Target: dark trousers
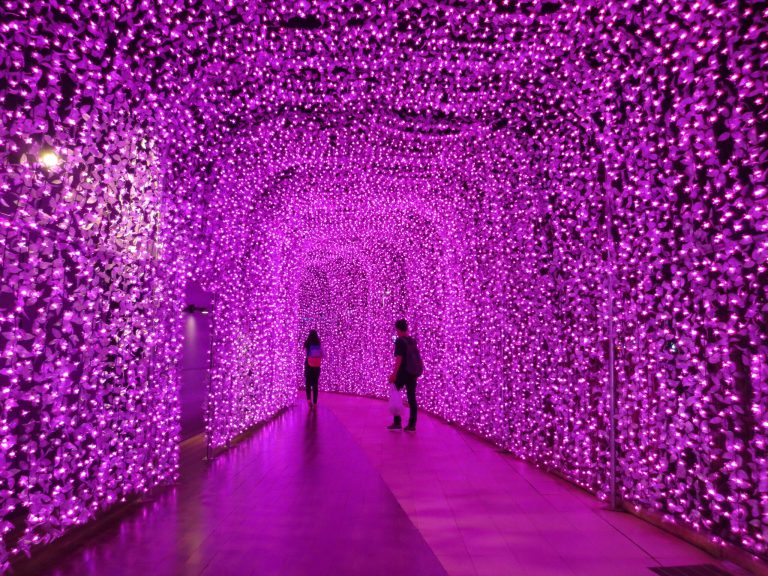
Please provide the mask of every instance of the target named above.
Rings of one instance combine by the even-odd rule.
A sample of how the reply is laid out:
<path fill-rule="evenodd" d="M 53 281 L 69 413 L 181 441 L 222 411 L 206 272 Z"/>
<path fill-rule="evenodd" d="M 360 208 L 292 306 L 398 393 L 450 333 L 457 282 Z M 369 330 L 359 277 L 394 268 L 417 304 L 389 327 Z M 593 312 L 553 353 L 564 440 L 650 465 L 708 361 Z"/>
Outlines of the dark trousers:
<path fill-rule="evenodd" d="M 409 415 L 409 419 L 408 426 L 415 426 L 417 419 L 417 411 L 416 388 L 417 383 L 414 381 L 406 384 L 406 393 L 410 411 Z"/>
<path fill-rule="evenodd" d="M 318 384 L 321 369 L 319 367 L 315 368 L 307 365 L 305 368 L 305 381 L 307 400 L 317 404 L 318 394 Z"/>
<path fill-rule="evenodd" d="M 416 380 L 411 382 L 406 382 L 405 384 L 407 400 L 408 402 L 410 411 L 409 416 L 408 426 L 412 426 L 415 427 L 417 419 L 417 412 L 416 389 L 417 384 Z M 396 424 L 401 422 L 401 416 L 395 416 L 394 421 Z"/>

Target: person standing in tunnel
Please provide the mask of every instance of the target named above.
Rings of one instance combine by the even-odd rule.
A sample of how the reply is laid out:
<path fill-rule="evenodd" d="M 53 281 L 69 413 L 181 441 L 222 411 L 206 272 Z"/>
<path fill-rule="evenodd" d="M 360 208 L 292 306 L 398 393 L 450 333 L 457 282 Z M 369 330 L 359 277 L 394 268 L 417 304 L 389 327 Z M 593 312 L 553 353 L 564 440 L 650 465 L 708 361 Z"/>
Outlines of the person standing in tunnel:
<path fill-rule="evenodd" d="M 406 431 L 416 431 L 417 409 L 416 392 L 417 380 L 423 371 L 423 365 L 415 339 L 410 336 L 408 324 L 405 319 L 400 319 L 395 322 L 395 327 L 397 334 L 394 351 L 395 361 L 393 370 L 388 380 L 399 390 L 405 387 L 410 411 L 408 424 L 405 428 Z M 394 421 L 387 429 L 393 430 L 402 429 L 401 416 L 395 414 Z"/>
<path fill-rule="evenodd" d="M 310 330 L 307 338 L 304 343 L 305 355 L 304 376 L 305 374 L 305 386 L 308 405 L 310 409 L 316 407 L 318 398 L 318 393 L 319 379 L 322 361 L 325 355 L 318 334 L 316 330 Z"/>

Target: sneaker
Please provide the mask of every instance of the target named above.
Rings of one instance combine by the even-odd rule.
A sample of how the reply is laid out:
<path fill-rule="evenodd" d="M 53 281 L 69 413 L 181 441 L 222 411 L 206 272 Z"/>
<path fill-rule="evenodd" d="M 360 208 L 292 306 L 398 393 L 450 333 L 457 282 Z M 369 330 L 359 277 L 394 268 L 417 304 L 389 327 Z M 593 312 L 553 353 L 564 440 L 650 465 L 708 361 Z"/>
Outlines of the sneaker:
<path fill-rule="evenodd" d="M 404 428 L 405 431 L 415 432 L 416 430 L 415 425 L 409 425 Z"/>
<path fill-rule="evenodd" d="M 402 429 L 402 425 L 399 423 L 394 423 L 388 426 L 387 425 L 387 429 L 392 430 L 398 430 Z"/>

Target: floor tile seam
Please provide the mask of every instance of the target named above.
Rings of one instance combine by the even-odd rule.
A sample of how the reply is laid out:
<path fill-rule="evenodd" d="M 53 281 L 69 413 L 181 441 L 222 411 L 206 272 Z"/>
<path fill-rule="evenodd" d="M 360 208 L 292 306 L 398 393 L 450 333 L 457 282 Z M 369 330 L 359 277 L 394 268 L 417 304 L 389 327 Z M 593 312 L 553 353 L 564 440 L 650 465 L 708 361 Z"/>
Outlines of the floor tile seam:
<path fill-rule="evenodd" d="M 343 420 L 338 416 L 333 408 L 328 405 L 328 410 L 332 413 L 334 417 L 360 449 L 371 466 L 376 472 L 409 521 L 420 535 L 425 543 L 435 556 L 446 571 L 448 571 L 441 557 L 442 553 L 433 544 L 429 535 L 422 531 L 419 525 L 406 507 L 402 503 L 396 491 L 387 479 L 375 465 L 365 450 L 364 446 L 359 443 L 355 437 L 349 430 Z M 463 552 L 471 561 L 472 557 L 462 537 L 460 537 Z M 453 555 L 462 555 L 460 551 L 458 554 L 454 552 L 448 553 L 446 551 L 445 556 Z M 455 525 L 456 519 L 452 509 L 451 513 Z"/>
<path fill-rule="evenodd" d="M 601 520 L 612 528 L 646 555 L 651 561 L 655 563 L 659 566 L 663 565 L 657 558 L 654 554 L 647 550 L 615 524 L 611 522 L 608 518 L 601 517 L 596 511 L 592 512 L 601 519 Z"/>
<path fill-rule="evenodd" d="M 559 564 L 557 565 L 558 570 L 565 569 L 568 573 L 560 572 L 559 571 L 558 576 L 583 576 L 575 572 L 567 558 L 564 557 L 558 553 L 556 553 L 549 557 L 550 562 Z M 528 563 L 525 559 L 527 557 L 519 552 L 512 551 L 512 556 L 515 562 L 521 569 L 524 569 Z M 528 573 L 522 572 L 518 573 L 522 576 Z M 481 554 L 475 555 L 479 557 L 484 556 Z"/>

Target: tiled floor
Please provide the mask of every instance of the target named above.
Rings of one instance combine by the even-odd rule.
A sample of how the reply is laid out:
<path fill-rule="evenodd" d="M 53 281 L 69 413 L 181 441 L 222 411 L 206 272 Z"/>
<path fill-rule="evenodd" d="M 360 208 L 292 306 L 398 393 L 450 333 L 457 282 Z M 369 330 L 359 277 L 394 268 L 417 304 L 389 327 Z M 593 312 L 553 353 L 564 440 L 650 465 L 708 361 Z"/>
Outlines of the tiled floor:
<path fill-rule="evenodd" d="M 651 576 L 649 566 L 718 563 L 701 551 L 633 517 L 605 511 L 601 503 L 568 484 L 501 453 L 489 445 L 434 418 L 421 413 L 417 433 L 385 430 L 389 418 L 385 402 L 340 395 L 321 394 L 319 410 L 311 414 L 302 402 L 208 465 L 200 460 L 200 451 L 186 450 L 179 485 L 76 552 L 60 560 L 46 575 L 269 575 L 415 575 L 540 576 Z"/>
<path fill-rule="evenodd" d="M 334 412 L 362 448 L 450 575 L 500 576 L 505 575 L 536 576 L 651 576 L 650 567 L 709 563 L 722 566 L 706 553 L 630 515 L 608 512 L 603 504 L 585 492 L 532 466 L 500 453 L 491 445 L 425 414 L 420 414 L 416 434 L 385 431 L 388 416 L 385 403 L 347 396 L 326 394 L 320 400 Z"/>
<path fill-rule="evenodd" d="M 182 479 L 179 486 L 86 546 L 42 573 L 54 576 L 167 576 L 186 575 L 221 576 L 286 576 L 395 575 L 404 574 L 445 576 L 444 569 L 360 448 L 331 411 L 324 407 L 310 414 L 303 405 L 286 412 L 209 465 L 201 461 L 202 451 L 182 462 Z"/>

